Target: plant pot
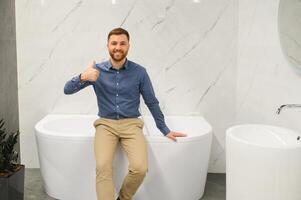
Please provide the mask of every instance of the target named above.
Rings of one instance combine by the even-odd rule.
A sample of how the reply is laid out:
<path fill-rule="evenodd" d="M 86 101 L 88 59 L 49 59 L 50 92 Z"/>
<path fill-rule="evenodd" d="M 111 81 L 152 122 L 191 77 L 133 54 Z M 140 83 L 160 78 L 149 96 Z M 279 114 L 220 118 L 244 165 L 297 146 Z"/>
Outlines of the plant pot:
<path fill-rule="evenodd" d="M 18 164 L 15 169 L 15 171 L 9 174 L 0 174 L 0 199 L 3 200 L 23 200 L 24 198 L 24 176 L 25 166 L 20 164 Z"/>

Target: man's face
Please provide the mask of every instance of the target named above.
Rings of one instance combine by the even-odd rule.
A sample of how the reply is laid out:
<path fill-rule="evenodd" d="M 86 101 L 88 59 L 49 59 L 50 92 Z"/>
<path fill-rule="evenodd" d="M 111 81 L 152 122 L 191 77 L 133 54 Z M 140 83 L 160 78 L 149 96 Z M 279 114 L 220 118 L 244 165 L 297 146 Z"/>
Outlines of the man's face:
<path fill-rule="evenodd" d="M 124 59 L 127 55 L 129 47 L 129 42 L 126 35 L 124 34 L 120 34 L 122 35 L 111 35 L 110 37 L 107 45 L 109 53 L 111 57 L 114 61 L 118 62 Z"/>

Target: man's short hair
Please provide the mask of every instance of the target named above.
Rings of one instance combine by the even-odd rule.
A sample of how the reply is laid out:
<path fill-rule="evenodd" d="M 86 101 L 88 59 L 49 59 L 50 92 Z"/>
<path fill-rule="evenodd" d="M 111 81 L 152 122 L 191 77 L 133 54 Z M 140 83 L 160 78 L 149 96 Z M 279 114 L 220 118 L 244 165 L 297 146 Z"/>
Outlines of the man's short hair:
<path fill-rule="evenodd" d="M 124 29 L 120 27 L 117 28 L 116 28 L 110 31 L 108 35 L 107 40 L 109 41 L 110 36 L 113 35 L 118 35 L 125 34 L 127 37 L 129 42 L 130 38 L 128 31 L 127 31 Z"/>

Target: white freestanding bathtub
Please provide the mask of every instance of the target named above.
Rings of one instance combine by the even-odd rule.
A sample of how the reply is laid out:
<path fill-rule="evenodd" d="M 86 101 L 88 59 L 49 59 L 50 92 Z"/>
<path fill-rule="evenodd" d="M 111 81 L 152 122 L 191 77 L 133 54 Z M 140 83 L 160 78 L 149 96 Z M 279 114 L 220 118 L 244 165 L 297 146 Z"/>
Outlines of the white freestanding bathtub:
<path fill-rule="evenodd" d="M 300 189 L 301 187 L 301 144 L 300 133 L 285 128 L 273 126 L 256 124 L 246 124 L 232 127 L 227 130 L 226 143 L 226 172 L 227 200 L 301 200 L 301 195 Z"/>
<path fill-rule="evenodd" d="M 166 116 L 165 119 L 167 124 L 171 130 L 185 133 L 189 136 L 180 138 L 175 142 L 164 136 L 157 129 L 154 121 L 151 116 L 144 116 L 143 119 L 145 123 L 144 132 L 148 147 L 148 154 L 149 168 L 143 183 L 139 188 L 133 199 L 136 200 L 197 200 L 202 197 L 206 181 L 212 137 L 212 133 L 211 127 L 203 117 L 199 116 Z M 92 115 L 47 115 L 36 124 L 35 128 L 40 168 L 45 190 L 48 195 L 61 200 L 96 200 L 96 187 L 95 178 L 96 174 L 93 142 L 94 138 L 95 130 L 92 123 L 99 117 Z M 126 154 L 121 150 L 120 143 L 117 148 L 113 162 L 113 178 L 117 195 L 122 184 L 123 179 L 127 173 L 128 162 Z"/>

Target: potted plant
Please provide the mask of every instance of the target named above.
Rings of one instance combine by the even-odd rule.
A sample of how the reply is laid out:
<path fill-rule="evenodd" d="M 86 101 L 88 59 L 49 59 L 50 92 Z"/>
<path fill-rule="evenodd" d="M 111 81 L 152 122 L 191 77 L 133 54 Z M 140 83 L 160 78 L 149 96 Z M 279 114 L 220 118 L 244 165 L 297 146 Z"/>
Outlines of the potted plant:
<path fill-rule="evenodd" d="M 4 126 L 5 122 L 2 118 L 0 121 L 0 200 L 23 200 L 24 196 L 24 176 L 25 166 L 17 163 L 18 156 L 18 152 L 14 151 L 14 147 L 17 142 L 18 134 L 19 136 L 19 131 L 12 133 L 7 132 Z"/>

